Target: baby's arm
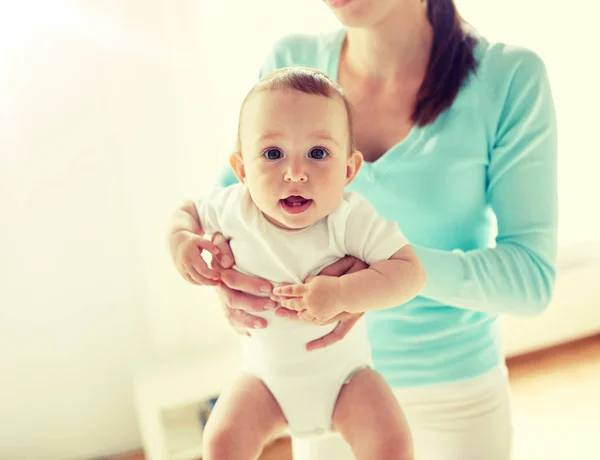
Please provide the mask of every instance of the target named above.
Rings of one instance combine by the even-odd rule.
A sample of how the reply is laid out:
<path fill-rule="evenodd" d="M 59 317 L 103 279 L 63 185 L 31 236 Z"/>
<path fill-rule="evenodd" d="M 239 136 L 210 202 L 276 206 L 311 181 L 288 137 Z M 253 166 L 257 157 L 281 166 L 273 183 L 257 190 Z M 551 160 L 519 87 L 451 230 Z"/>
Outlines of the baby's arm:
<path fill-rule="evenodd" d="M 396 222 L 389 220 L 378 213 L 374 207 L 362 196 L 350 193 L 346 198 L 348 206 L 344 237 L 346 252 L 366 262 L 369 268 L 340 277 L 340 303 L 344 306 L 343 311 L 354 313 L 391 308 L 403 304 L 416 296 L 424 286 L 426 275 L 424 267 L 407 239 L 401 231 Z"/>
<path fill-rule="evenodd" d="M 169 235 L 170 237 L 180 232 L 190 232 L 201 236 L 204 234 L 194 202 L 190 200 L 186 200 L 179 206 L 172 216 L 169 227 Z"/>
<path fill-rule="evenodd" d="M 278 287 L 273 290 L 274 295 L 284 308 L 301 312 L 299 316 L 306 320 L 320 322 L 329 320 L 341 312 L 358 313 L 376 309 L 387 309 L 403 304 L 417 295 L 425 284 L 425 270 L 413 249 L 394 221 L 389 221 L 378 214 L 370 203 L 360 195 L 346 195 L 347 214 L 332 214 L 329 219 L 343 218 L 343 232 L 338 233 L 339 239 L 345 241 L 342 250 L 366 262 L 370 268 L 338 277 L 319 276 L 307 279 L 304 284 Z"/>
<path fill-rule="evenodd" d="M 309 277 L 304 284 L 280 286 L 273 289 L 274 298 L 285 308 L 300 312 L 300 317 L 306 320 L 320 322 L 329 320 L 342 312 L 358 313 L 370 310 L 391 308 L 412 299 L 423 288 L 425 281 L 425 271 L 410 245 L 406 244 L 386 260 L 375 262 L 367 269 L 345 275 L 339 278 L 326 276 Z"/>
<path fill-rule="evenodd" d="M 340 301 L 342 306 L 342 310 L 351 313 L 357 313 L 371 310 L 391 308 L 404 303 L 415 297 L 425 285 L 426 276 L 425 269 L 411 246 L 407 244 L 400 249 L 388 259 L 374 263 L 368 269 L 345 275 L 339 278 Z"/>

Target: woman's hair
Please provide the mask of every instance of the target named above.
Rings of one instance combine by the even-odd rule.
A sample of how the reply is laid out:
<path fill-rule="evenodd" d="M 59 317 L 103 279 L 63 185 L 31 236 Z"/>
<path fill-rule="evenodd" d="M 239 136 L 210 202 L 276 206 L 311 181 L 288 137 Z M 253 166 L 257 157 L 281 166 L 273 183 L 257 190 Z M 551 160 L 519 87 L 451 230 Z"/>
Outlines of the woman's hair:
<path fill-rule="evenodd" d="M 453 0 L 422 0 L 427 2 L 427 17 L 433 28 L 433 42 L 430 58 L 425 77 L 418 92 L 416 105 L 412 117 L 414 123 L 423 126 L 431 123 L 446 109 L 451 106 L 465 80 L 471 71 L 475 71 L 477 66 L 474 54 L 474 48 L 477 43 L 477 38 L 468 32 L 466 24 L 459 15 Z"/>
<path fill-rule="evenodd" d="M 304 67 L 287 67 L 278 69 L 263 76 L 249 92 L 244 100 L 240 109 L 240 122 L 243 109 L 249 97 L 253 94 L 260 91 L 292 90 L 301 92 L 306 94 L 317 95 L 329 98 L 339 97 L 343 101 L 346 111 L 348 121 L 349 145 L 353 147 L 352 122 L 352 111 L 350 103 L 340 85 L 324 73 L 317 69 Z M 239 136 L 239 125 L 238 128 L 238 152 L 240 147 Z"/>

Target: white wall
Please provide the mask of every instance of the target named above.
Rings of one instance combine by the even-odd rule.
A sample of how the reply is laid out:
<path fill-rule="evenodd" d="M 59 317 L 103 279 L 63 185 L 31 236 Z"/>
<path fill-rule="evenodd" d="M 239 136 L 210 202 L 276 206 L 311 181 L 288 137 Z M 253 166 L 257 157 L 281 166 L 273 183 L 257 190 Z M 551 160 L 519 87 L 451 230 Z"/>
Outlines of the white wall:
<path fill-rule="evenodd" d="M 131 401 L 131 377 L 140 363 L 197 349 L 218 349 L 236 340 L 218 311 L 213 291 L 194 288 L 180 280 L 170 265 L 163 238 L 168 215 L 180 199 L 202 193 L 213 181 L 231 147 L 239 103 L 274 39 L 288 32 L 329 30 L 337 24 L 319 0 L 194 1 L 142 0 L 69 1 L 63 0 L 0 0 L 0 321 L 0 459 L 78 459 L 129 450 L 140 445 Z M 591 37 L 572 48 L 567 46 L 592 26 L 592 16 L 563 10 L 546 2 L 505 2 L 501 11 L 496 3 L 459 0 L 464 15 L 489 36 L 532 46 L 545 56 L 553 82 L 561 127 L 561 237 L 565 243 L 597 236 L 598 225 L 585 214 L 593 207 L 594 167 L 581 167 L 600 153 L 592 135 L 592 109 L 598 105 L 597 73 L 584 57 L 593 55 Z M 536 21 L 534 34 L 530 22 L 541 14 L 561 20 Z M 557 33 L 578 15 L 571 32 Z"/>
<path fill-rule="evenodd" d="M 136 1 L 70 2 L 49 1 L 2 3 L 0 14 L 0 127 L 0 207 L 2 211 L 0 242 L 0 459 L 54 459 L 87 458 L 136 448 L 140 444 L 131 397 L 131 377 L 138 365 L 155 356 L 165 356 L 196 346 L 208 346 L 227 330 L 210 294 L 204 296 L 181 282 L 171 267 L 165 248 L 164 227 L 176 202 L 199 191 L 212 180 L 218 163 L 203 152 L 217 154 L 215 101 L 208 97 L 215 92 L 215 73 L 205 72 L 206 62 L 214 62 L 214 48 L 201 42 L 214 24 L 201 2 Z"/>

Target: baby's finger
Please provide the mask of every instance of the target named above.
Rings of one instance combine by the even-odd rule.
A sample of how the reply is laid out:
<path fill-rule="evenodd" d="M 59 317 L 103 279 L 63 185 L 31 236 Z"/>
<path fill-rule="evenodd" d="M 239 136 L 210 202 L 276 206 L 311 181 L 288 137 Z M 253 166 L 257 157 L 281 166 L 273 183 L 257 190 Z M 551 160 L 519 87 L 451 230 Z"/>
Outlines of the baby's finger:
<path fill-rule="evenodd" d="M 232 252 L 230 247 L 229 242 L 221 233 L 217 233 L 213 235 L 212 240 L 213 244 L 217 247 L 220 253 L 218 259 L 223 268 L 230 268 L 234 265 L 234 260 Z"/>
<path fill-rule="evenodd" d="M 287 299 L 282 299 L 281 301 L 281 305 L 286 308 L 292 310 L 298 311 L 305 310 L 306 306 L 302 298 L 291 298 Z"/>
<path fill-rule="evenodd" d="M 316 319 L 313 315 L 306 310 L 303 310 L 298 312 L 298 317 L 303 321 L 314 323 L 315 323 Z"/>
<path fill-rule="evenodd" d="M 288 297 L 302 297 L 307 291 L 307 286 L 304 284 L 296 284 L 294 285 L 278 286 L 273 289 L 273 294 L 277 296 Z"/>
<path fill-rule="evenodd" d="M 207 251 L 211 253 L 214 257 L 218 257 L 220 255 L 220 251 L 218 247 L 210 241 L 207 240 L 203 238 L 198 238 L 195 243 L 197 247 Z"/>
<path fill-rule="evenodd" d="M 279 303 L 283 298 L 272 293 L 270 295 L 271 300 L 275 301 Z M 277 287 L 290 286 L 294 284 L 292 283 L 282 282 L 277 285 Z"/>

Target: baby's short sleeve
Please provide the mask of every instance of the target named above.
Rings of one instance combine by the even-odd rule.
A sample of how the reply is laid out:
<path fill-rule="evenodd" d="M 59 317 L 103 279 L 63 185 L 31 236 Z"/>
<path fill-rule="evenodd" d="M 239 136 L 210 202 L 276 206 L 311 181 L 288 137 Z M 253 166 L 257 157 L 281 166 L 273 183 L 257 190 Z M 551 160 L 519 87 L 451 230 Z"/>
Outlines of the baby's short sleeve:
<path fill-rule="evenodd" d="M 388 259 L 395 253 L 409 242 L 403 234 L 395 221 L 391 221 L 378 214 L 374 207 L 369 203 L 367 199 L 356 193 L 350 191 L 345 197 L 349 205 L 346 218 L 345 241 L 347 253 L 361 260 L 370 265 L 377 262 Z"/>
<path fill-rule="evenodd" d="M 195 201 L 195 205 L 202 228 L 207 235 L 212 235 L 215 233 L 223 233 L 223 223 L 225 219 L 225 213 L 230 212 L 236 209 L 234 201 L 240 185 L 236 184 L 225 187 L 220 187 L 213 190 L 205 196 Z"/>

